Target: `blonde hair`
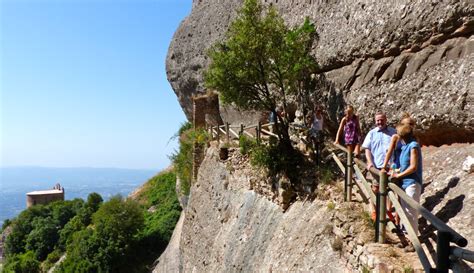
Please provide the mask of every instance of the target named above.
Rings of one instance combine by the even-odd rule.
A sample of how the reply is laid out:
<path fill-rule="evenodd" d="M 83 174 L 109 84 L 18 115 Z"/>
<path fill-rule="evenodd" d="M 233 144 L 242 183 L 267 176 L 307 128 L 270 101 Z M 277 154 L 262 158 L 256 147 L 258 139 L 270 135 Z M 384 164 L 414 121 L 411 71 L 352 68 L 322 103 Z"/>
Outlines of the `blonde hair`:
<path fill-rule="evenodd" d="M 409 124 L 400 123 L 396 128 L 397 132 L 397 133 L 402 139 L 406 141 L 412 138 L 414 138 L 413 127 Z"/>
<path fill-rule="evenodd" d="M 351 115 L 355 115 L 354 111 L 354 107 L 352 105 L 348 105 L 345 110 L 345 116 L 348 117 L 349 115 L 349 111 L 353 114 Z"/>
<path fill-rule="evenodd" d="M 398 124 L 404 124 L 409 125 L 413 130 L 416 124 L 416 120 L 413 118 L 411 116 L 408 112 L 403 112 L 401 116 L 400 123 Z"/>

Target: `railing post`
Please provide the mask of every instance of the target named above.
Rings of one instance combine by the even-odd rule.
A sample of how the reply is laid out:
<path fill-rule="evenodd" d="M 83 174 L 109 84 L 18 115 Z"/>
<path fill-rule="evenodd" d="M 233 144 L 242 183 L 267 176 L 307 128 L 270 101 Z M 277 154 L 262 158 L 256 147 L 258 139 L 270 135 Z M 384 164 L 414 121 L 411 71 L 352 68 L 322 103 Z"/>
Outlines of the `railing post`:
<path fill-rule="evenodd" d="M 261 140 L 261 122 L 259 121 L 257 125 L 256 132 L 257 144 L 260 144 Z"/>
<path fill-rule="evenodd" d="M 450 247 L 451 235 L 449 232 L 445 231 L 438 230 L 437 235 L 437 249 L 436 254 L 437 252 L 436 271 L 438 273 L 448 273 L 450 266 L 450 262 L 449 258 L 450 252 Z"/>
<path fill-rule="evenodd" d="M 379 221 L 378 226 L 378 241 L 379 243 L 383 243 L 385 242 L 386 220 L 386 209 L 387 187 L 387 173 L 385 172 L 380 172 L 379 185 L 379 193 L 380 197 L 379 206 L 378 217 Z"/>
<path fill-rule="evenodd" d="M 231 141 L 230 140 L 230 137 L 229 124 L 230 123 L 226 122 L 226 130 L 225 128 L 227 137 L 227 142 Z"/>
<path fill-rule="evenodd" d="M 350 149 L 347 155 L 347 167 L 346 174 L 347 172 L 346 179 L 347 179 L 346 186 L 347 186 L 346 193 L 347 195 L 346 200 L 350 202 L 352 201 L 352 188 L 353 168 L 353 154 L 351 150 Z"/>

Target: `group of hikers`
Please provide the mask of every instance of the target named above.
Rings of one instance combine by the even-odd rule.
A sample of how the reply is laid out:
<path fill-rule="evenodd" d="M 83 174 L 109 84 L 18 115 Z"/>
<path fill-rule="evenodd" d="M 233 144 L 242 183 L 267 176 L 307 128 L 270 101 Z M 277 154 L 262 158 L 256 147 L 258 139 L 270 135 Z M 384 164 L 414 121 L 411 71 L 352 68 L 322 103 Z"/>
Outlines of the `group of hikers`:
<path fill-rule="evenodd" d="M 367 166 L 367 170 L 373 167 L 381 172 L 385 172 L 393 178 L 397 178 L 399 185 L 405 192 L 409 196 L 418 203 L 420 199 L 422 187 L 422 160 L 421 147 L 415 136 L 414 131 L 416 121 L 407 113 L 403 113 L 395 129 L 387 125 L 387 115 L 383 112 L 377 112 L 374 117 L 375 121 L 375 127 L 368 132 L 364 139 L 361 129 L 358 116 L 355 114 L 353 106 L 348 105 L 345 109 L 345 114 L 340 122 L 335 139 L 334 143 L 337 144 L 343 139 L 348 151 L 357 157 L 361 157 L 361 148 L 364 149 Z M 307 118 L 307 124 L 310 124 L 309 136 L 313 143 L 315 152 L 318 159 L 323 141 L 323 112 L 321 107 L 315 106 L 312 112 Z M 401 205 L 414 230 L 418 233 L 418 213 L 416 209 L 410 207 L 404 200 L 400 200 Z M 391 202 L 387 200 L 387 216 L 392 221 L 404 232 L 406 232 L 405 228 L 400 225 L 400 221 L 397 214 L 392 214 L 393 210 Z M 377 194 L 379 190 L 378 180 L 372 177 L 372 191 Z M 375 206 L 372 205 L 372 219 L 376 220 L 376 213 Z M 277 107 L 276 114 L 281 115 L 282 109 Z"/>
<path fill-rule="evenodd" d="M 375 123 L 376 127 L 369 131 L 363 141 L 358 117 L 354 112 L 353 106 L 348 106 L 345 110 L 345 115 L 342 119 L 339 126 L 334 143 L 338 144 L 343 133 L 345 144 L 349 152 L 353 152 L 356 157 L 360 156 L 360 152 L 361 146 L 365 151 L 365 155 L 367 163 L 367 170 L 373 167 L 382 172 L 387 172 L 391 177 L 395 178 L 399 181 L 399 185 L 405 192 L 409 196 L 418 203 L 420 199 L 422 187 L 422 159 L 421 148 L 415 136 L 414 131 L 416 121 L 407 113 L 403 113 L 398 124 L 394 128 L 387 125 L 387 117 L 385 113 L 379 112 L 375 114 Z M 404 200 L 400 200 L 401 205 L 413 229 L 418 233 L 418 214 L 417 210 L 409 206 Z M 392 207 L 391 202 L 387 201 L 387 215 L 398 227 L 399 223 L 399 217 L 392 214 Z M 375 194 L 379 189 L 378 180 L 372 178 L 372 189 Z M 372 219 L 376 219 L 376 211 L 372 205 Z M 401 229 L 406 232 L 402 225 Z"/>
<path fill-rule="evenodd" d="M 368 132 L 364 139 L 361 129 L 358 116 L 356 115 L 352 106 L 347 106 L 345 110 L 345 114 L 340 122 L 335 139 L 334 143 L 337 144 L 343 139 L 348 151 L 352 153 L 357 157 L 361 157 L 361 147 L 364 151 L 368 170 L 372 167 L 391 176 L 399 181 L 399 185 L 405 192 L 409 196 L 419 204 L 422 188 L 422 160 L 421 147 L 415 136 L 414 131 L 416 121 L 407 113 L 403 113 L 398 123 L 395 128 L 387 125 L 387 115 L 383 112 L 377 112 L 374 117 L 375 121 L 375 127 Z M 309 136 L 312 140 L 318 159 L 323 139 L 323 116 L 321 107 L 314 107 L 313 111 L 307 118 L 307 122 L 311 127 L 309 131 Z M 401 205 L 414 230 L 418 233 L 418 214 L 417 210 L 410 207 L 404 200 L 400 200 Z M 394 213 L 391 202 L 387 199 L 387 216 L 402 232 L 406 233 L 405 228 L 400 223 L 400 219 L 396 213 Z M 378 180 L 372 177 L 372 191 L 377 194 L 379 190 Z M 376 210 L 373 204 L 371 217 L 375 222 L 376 216 Z"/>

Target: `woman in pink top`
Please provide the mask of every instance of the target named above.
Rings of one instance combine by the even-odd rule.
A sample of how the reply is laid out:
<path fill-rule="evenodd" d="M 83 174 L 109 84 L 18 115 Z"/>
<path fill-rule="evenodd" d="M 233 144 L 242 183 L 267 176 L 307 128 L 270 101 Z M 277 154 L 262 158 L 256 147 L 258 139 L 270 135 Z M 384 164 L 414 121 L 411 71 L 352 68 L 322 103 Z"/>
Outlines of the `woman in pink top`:
<path fill-rule="evenodd" d="M 355 156 L 359 156 L 360 152 L 360 138 L 361 134 L 360 129 L 359 118 L 354 113 L 354 109 L 350 104 L 346 109 L 344 118 L 341 120 L 339 128 L 337 132 L 336 139 L 334 143 L 339 145 L 339 140 L 341 135 L 344 129 L 344 138 L 347 148 L 350 152 L 354 152 Z"/>

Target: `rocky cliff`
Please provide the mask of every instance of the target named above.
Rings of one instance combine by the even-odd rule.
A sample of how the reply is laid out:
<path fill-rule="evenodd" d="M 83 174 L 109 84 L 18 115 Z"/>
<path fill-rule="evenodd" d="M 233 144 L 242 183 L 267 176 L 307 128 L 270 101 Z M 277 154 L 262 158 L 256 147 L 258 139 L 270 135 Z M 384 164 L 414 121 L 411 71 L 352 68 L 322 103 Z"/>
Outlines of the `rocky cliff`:
<path fill-rule="evenodd" d="M 276 7 L 289 25 L 300 24 L 307 15 L 316 25 L 318 37 L 314 44 L 313 52 L 321 66 L 320 79 L 329 132 L 336 127 L 345 105 L 352 104 L 360 116 L 364 132 L 373 126 L 373 115 L 380 110 L 387 112 L 391 122 L 395 123 L 402 111 L 410 112 L 418 120 L 418 133 L 425 146 L 422 151 L 424 157 L 425 189 L 420 203 L 469 239 L 472 251 L 474 218 L 474 174 L 461 170 L 462 161 L 468 156 L 474 156 L 474 145 L 466 142 L 474 142 L 474 36 L 474 2 L 466 0 L 427 1 L 401 1 L 261 0 Z M 402 270 L 407 267 L 420 269 L 417 258 L 391 246 L 371 243 L 372 230 L 361 219 L 362 211 L 359 205 L 342 203 L 338 197 L 338 185 L 315 190 L 332 194 L 313 200 L 298 200 L 283 212 L 275 195 L 282 185 L 273 186 L 263 174 L 252 170 L 238 156 L 226 161 L 219 160 L 216 147 L 209 149 L 199 171 L 198 180 L 192 187 L 188 204 L 176 229 L 171 244 L 159 260 L 155 272 L 181 271 L 214 272 L 258 271 L 275 272 L 295 271 L 338 272 L 368 269 L 387 270 Z M 182 23 L 176 32 L 168 52 L 167 63 L 168 78 L 188 119 L 192 120 L 192 96 L 204 92 L 202 73 L 209 63 L 205 53 L 213 43 L 223 38 L 227 28 L 243 0 L 193 0 L 193 11 Z M 421 219 L 422 240 L 427 252 L 433 252 L 434 229 Z M 228 107 L 221 107 L 221 116 L 226 122 L 255 120 Z"/>
<path fill-rule="evenodd" d="M 285 212 L 278 204 L 278 183 L 271 182 L 265 173 L 250 167 L 246 158 L 241 156 L 237 149 L 231 149 L 229 158 L 223 161 L 219 157 L 219 151 L 214 144 L 209 148 L 199 171 L 198 181 L 192 186 L 189 202 L 180 219 L 167 250 L 160 258 L 154 272 L 287 272 L 291 271 L 314 272 L 356 272 L 365 269 L 375 269 L 381 272 L 403 272 L 404 268 L 422 269 L 415 253 L 407 253 L 396 247 L 397 237 L 388 232 L 389 244 L 378 244 L 373 242 L 374 231 L 364 215 L 363 206 L 358 202 L 346 203 L 342 201 L 342 182 L 330 185 L 322 185 L 314 180 L 316 199 L 297 199 Z M 471 246 L 474 241 L 474 213 L 474 172 L 462 171 L 462 163 L 468 155 L 474 154 L 474 146 L 467 144 L 457 144 L 449 146 L 423 148 L 425 181 L 421 204 L 468 239 Z M 435 250 L 435 229 L 424 220 L 420 218 L 421 241 L 428 254 Z"/>
<path fill-rule="evenodd" d="M 467 0 L 435 1 L 431 0 L 409 1 L 334 1 L 312 0 L 305 1 L 283 0 L 264 0 L 265 4 L 275 5 L 289 25 L 300 24 L 307 15 L 315 24 L 319 38 L 314 44 L 313 52 L 321 66 L 321 84 L 325 92 L 324 100 L 326 104 L 330 128 L 334 128 L 345 104 L 353 104 L 361 117 L 363 128 L 368 129 L 373 123 L 373 114 L 380 109 L 387 112 L 392 121 L 396 121 L 402 111 L 410 111 L 420 122 L 420 135 L 423 143 L 437 145 L 448 143 L 474 141 L 474 96 L 473 92 L 474 72 L 474 39 L 471 35 L 474 30 L 474 2 Z M 194 0 L 192 12 L 181 24 L 175 34 L 168 53 L 167 64 L 168 78 L 188 119 L 192 117 L 192 95 L 204 91 L 202 73 L 209 63 L 205 53 L 212 44 L 223 38 L 229 24 L 243 0 L 216 1 L 212 0 Z M 227 109 L 221 113 L 225 121 L 237 120 L 227 115 Z"/>

